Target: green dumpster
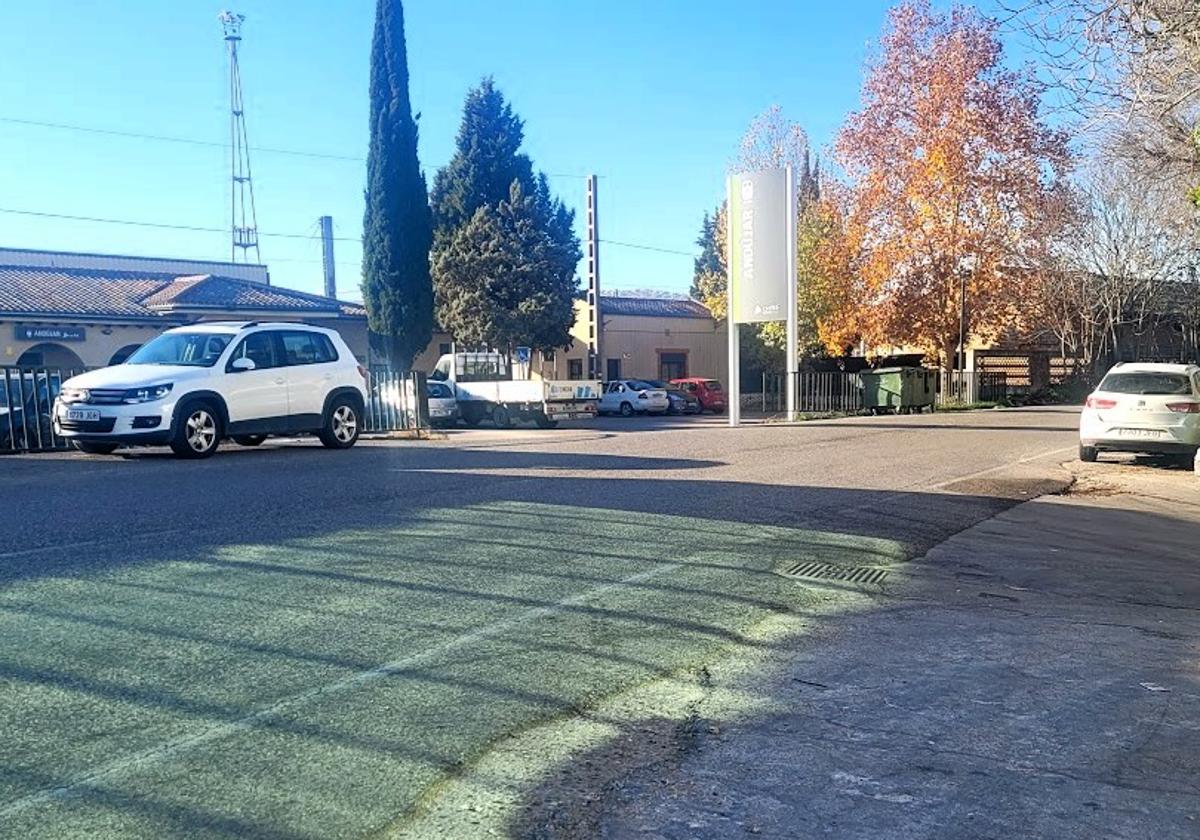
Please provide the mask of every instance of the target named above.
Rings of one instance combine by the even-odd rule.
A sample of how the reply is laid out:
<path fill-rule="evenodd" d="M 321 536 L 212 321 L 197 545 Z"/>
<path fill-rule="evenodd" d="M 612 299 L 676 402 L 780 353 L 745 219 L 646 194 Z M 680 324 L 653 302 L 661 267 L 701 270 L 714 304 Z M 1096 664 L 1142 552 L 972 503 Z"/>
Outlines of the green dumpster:
<path fill-rule="evenodd" d="M 877 413 L 904 413 L 919 412 L 928 406 L 932 412 L 936 396 L 936 371 L 914 367 L 892 367 L 861 372 L 863 387 L 863 407 Z"/>

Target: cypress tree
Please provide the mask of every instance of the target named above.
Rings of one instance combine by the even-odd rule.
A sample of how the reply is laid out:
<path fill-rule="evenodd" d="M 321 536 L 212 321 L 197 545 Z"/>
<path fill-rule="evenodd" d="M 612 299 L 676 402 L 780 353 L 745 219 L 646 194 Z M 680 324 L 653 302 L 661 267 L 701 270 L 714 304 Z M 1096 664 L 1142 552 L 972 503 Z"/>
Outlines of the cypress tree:
<path fill-rule="evenodd" d="M 402 0 L 378 0 L 371 58 L 370 87 L 370 142 L 367 163 L 367 182 L 363 240 L 364 250 L 362 287 L 370 329 L 381 337 L 390 366 L 406 371 L 433 336 L 433 296 L 429 264 L 432 230 L 426 183 L 419 165 L 417 150 L 418 130 L 411 110 Z"/>

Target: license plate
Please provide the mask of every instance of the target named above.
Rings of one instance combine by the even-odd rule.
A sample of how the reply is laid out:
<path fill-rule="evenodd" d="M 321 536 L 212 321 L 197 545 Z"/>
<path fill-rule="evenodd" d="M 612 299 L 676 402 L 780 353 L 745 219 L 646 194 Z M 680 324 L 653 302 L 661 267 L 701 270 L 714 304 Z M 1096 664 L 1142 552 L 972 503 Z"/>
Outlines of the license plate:
<path fill-rule="evenodd" d="M 1145 429 L 1128 428 L 1119 430 L 1121 437 L 1142 438 L 1158 438 L 1163 436 L 1163 431 L 1155 429 Z"/>
<path fill-rule="evenodd" d="M 89 422 L 100 421 L 100 414 L 99 410 L 91 409 L 68 409 L 66 413 L 66 419 L 70 421 Z"/>

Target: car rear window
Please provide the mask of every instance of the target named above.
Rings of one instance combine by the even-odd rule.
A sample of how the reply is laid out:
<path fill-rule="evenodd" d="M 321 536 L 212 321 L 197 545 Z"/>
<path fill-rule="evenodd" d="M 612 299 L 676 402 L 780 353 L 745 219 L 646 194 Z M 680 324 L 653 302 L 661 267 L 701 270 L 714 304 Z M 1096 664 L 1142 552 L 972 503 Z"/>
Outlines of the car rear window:
<path fill-rule="evenodd" d="M 430 398 L 451 398 L 453 395 L 449 387 L 445 384 L 438 382 L 427 382 L 427 393 Z"/>
<path fill-rule="evenodd" d="M 1191 383 L 1186 375 L 1163 372 L 1129 372 L 1125 373 L 1111 373 L 1105 377 L 1098 390 L 1113 393 L 1147 395 L 1190 395 L 1192 391 Z"/>
<path fill-rule="evenodd" d="M 703 383 L 708 390 L 716 392 L 720 392 L 722 389 L 721 383 L 717 381 L 713 380 L 708 380 Z"/>

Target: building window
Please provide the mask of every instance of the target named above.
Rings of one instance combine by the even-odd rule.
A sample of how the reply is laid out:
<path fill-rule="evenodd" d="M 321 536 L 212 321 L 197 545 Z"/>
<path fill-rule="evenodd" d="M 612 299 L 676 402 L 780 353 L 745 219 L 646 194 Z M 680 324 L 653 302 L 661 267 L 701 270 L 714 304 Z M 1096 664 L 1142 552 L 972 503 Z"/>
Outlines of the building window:
<path fill-rule="evenodd" d="M 439 345 L 438 353 L 440 357 L 442 355 L 449 355 L 452 351 L 452 344 L 448 342 L 442 342 Z"/>
<path fill-rule="evenodd" d="M 621 379 L 621 358 L 610 358 L 606 360 L 606 379 L 610 381 Z"/>
<path fill-rule="evenodd" d="M 687 366 L 687 353 L 675 351 L 659 351 L 659 378 L 666 381 L 688 377 Z"/>
<path fill-rule="evenodd" d="M 549 364 L 553 364 L 555 360 L 555 350 L 545 350 L 541 352 L 541 357 L 543 362 Z"/>
<path fill-rule="evenodd" d="M 568 359 L 568 379 L 573 380 L 579 380 L 583 379 L 583 359 Z"/>

